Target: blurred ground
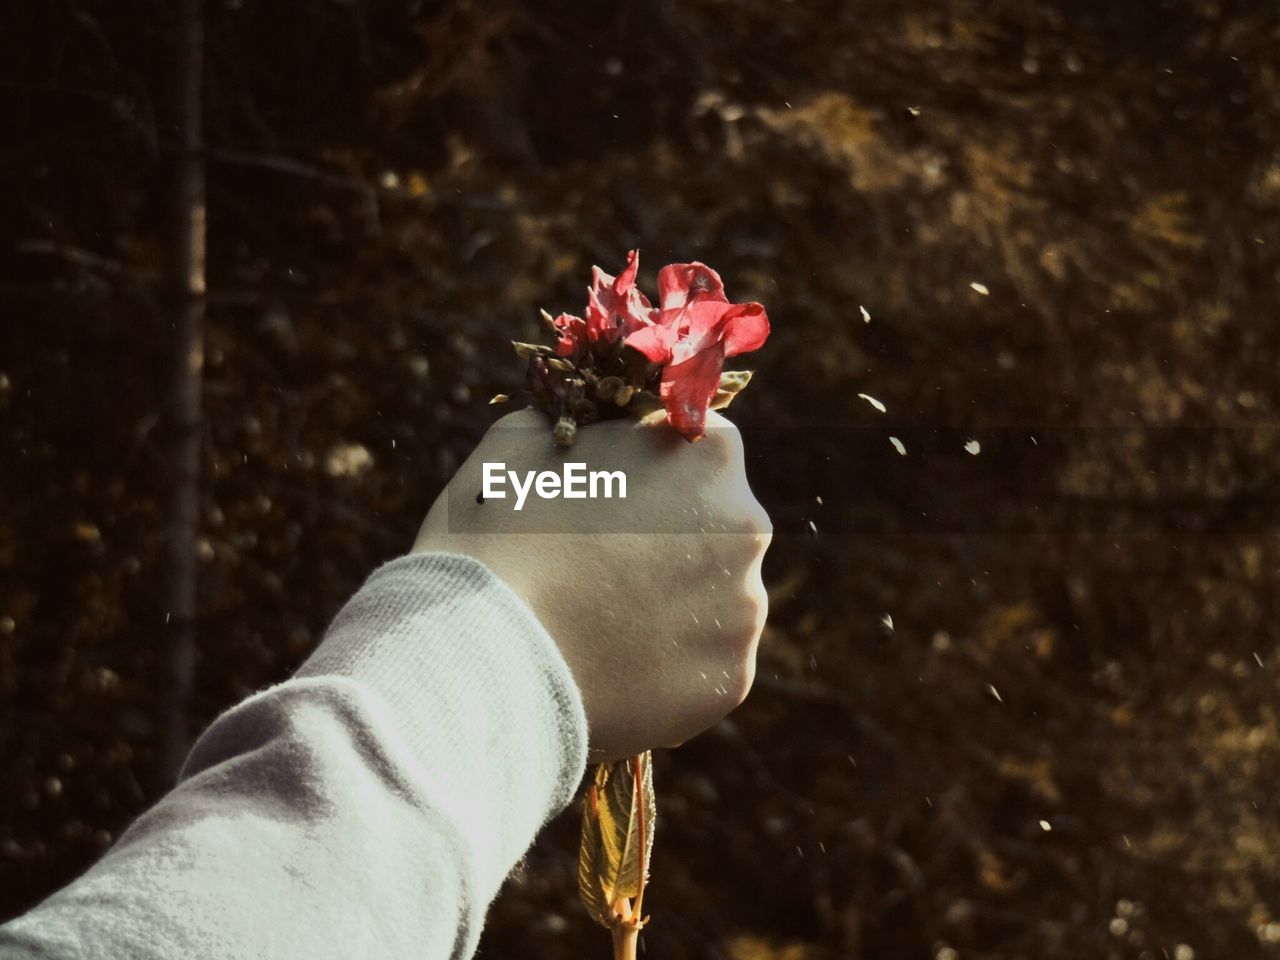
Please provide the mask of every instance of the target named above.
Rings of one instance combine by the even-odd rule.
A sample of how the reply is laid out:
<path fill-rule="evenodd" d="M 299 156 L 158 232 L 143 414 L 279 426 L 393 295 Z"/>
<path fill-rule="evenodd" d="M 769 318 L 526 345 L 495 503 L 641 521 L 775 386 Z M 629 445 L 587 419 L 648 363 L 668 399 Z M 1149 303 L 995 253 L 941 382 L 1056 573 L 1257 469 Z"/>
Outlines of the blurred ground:
<path fill-rule="evenodd" d="M 661 958 L 1255 958 L 1280 956 L 1277 454 L 1280 230 L 1280 14 L 1267 2 L 863 2 L 448 3 L 304 0 L 265 5 L 210 3 L 208 97 L 211 254 L 199 722 L 296 666 L 342 601 L 376 563 L 404 549 L 453 464 L 494 416 L 485 399 L 520 382 L 505 341 L 537 336 L 537 309 L 577 309 L 592 263 L 613 271 L 639 246 L 645 287 L 665 262 L 699 258 L 723 272 L 734 298 L 764 301 L 776 332 L 753 363 L 760 379 L 733 409 L 753 451 L 752 482 L 780 531 L 765 570 L 774 601 L 755 693 L 727 723 L 657 762 L 660 814 L 645 951 Z M 163 220 L 165 6 L 71 1 L 0 12 L 0 705 L 0 917 L 18 912 L 82 870 L 157 793 L 155 715 L 166 610 L 160 593 L 167 472 L 160 432 L 167 386 L 169 317 L 158 293 Z M 541 840 L 491 913 L 481 956 L 604 957 L 608 940 L 575 905 L 573 810 Z M 1009 519 L 1008 499 L 1029 489 L 1060 521 L 1041 528 Z M 1040 430 L 1055 440 L 994 471 L 982 457 Z M 905 521 L 915 496 L 946 500 L 948 522 Z M 986 444 L 976 459 L 957 448 L 970 436 Z M 908 439 L 904 462 L 887 437 Z"/>

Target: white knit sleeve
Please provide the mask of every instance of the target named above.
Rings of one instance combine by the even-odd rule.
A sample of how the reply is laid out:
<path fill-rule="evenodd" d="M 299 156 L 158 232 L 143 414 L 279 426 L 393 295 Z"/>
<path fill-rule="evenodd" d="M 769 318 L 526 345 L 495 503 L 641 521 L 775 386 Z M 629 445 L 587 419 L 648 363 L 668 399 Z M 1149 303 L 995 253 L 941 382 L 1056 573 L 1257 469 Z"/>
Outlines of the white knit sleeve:
<path fill-rule="evenodd" d="M 220 716 L 194 745 L 177 787 L 140 818 L 87 874 L 10 924 L 0 927 L 0 957 L 165 960 L 219 958 L 468 958 L 474 953 L 488 905 L 541 826 L 570 803 L 586 765 L 587 731 L 580 694 L 559 651 L 525 603 L 480 563 L 460 556 L 422 553 L 380 567 L 340 612 L 320 645 L 292 679 L 251 697 Z"/>

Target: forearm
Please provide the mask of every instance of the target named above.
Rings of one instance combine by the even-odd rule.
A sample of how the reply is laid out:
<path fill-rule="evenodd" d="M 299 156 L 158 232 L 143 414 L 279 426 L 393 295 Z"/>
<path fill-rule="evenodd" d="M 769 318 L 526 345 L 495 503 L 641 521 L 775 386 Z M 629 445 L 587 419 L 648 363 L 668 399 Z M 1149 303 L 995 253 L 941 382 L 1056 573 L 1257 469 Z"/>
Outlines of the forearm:
<path fill-rule="evenodd" d="M 0 932 L 0 946 L 27 948 L 31 956 L 183 958 L 244 957 L 466 957 L 473 953 L 485 911 L 504 878 L 546 820 L 568 804 L 586 763 L 586 725 L 578 692 L 557 649 L 525 605 L 483 567 L 462 557 L 405 557 L 380 569 L 338 616 L 322 644 L 292 680 L 250 698 L 220 717 L 196 743 L 178 786 L 138 821 L 88 874 Z"/>

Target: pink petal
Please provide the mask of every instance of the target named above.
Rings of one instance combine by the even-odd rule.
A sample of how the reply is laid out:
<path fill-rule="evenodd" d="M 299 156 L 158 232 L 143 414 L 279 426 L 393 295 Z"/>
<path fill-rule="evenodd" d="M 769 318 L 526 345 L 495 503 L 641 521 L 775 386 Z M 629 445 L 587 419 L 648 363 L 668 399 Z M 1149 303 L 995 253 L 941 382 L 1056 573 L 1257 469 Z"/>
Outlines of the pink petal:
<path fill-rule="evenodd" d="M 677 338 L 676 330 L 672 327 L 655 324 L 648 324 L 627 335 L 625 341 L 627 345 L 637 350 L 652 362 L 666 363 L 671 360 L 673 347 Z"/>
<path fill-rule="evenodd" d="M 631 249 L 627 255 L 627 265 L 613 283 L 613 292 L 623 298 L 634 285 L 638 269 L 638 249 Z"/>
<path fill-rule="evenodd" d="M 571 315 L 562 313 L 554 319 L 553 323 L 558 330 L 558 337 L 556 351 L 559 356 L 565 357 L 573 355 L 586 346 L 587 342 L 587 325 L 581 318 Z"/>
<path fill-rule="evenodd" d="M 704 299 L 725 301 L 724 286 L 720 277 L 714 270 L 699 262 L 683 264 L 670 264 L 661 269 L 658 276 L 659 302 L 663 310 L 682 307 L 689 302 Z"/>
<path fill-rule="evenodd" d="M 601 302 L 598 290 L 599 284 L 593 283 L 593 287 L 588 290 L 588 302 L 586 310 L 586 320 L 589 339 L 593 342 L 607 336 L 609 331 L 614 327 L 609 309 Z"/>
<path fill-rule="evenodd" d="M 707 410 L 718 386 L 725 358 L 724 342 L 718 341 L 680 363 L 669 365 L 664 369 L 660 390 L 660 395 L 670 423 L 688 440 L 694 441 L 705 435 Z"/>
<path fill-rule="evenodd" d="M 679 339 L 673 350 L 673 362 L 681 362 L 696 353 L 700 352 L 709 345 L 724 338 L 725 324 L 737 308 L 733 305 L 722 301 L 703 300 L 693 302 L 677 310 L 661 312 L 664 318 L 670 317 L 669 322 L 679 335 Z"/>
<path fill-rule="evenodd" d="M 597 267 L 593 267 L 592 284 L 588 291 L 587 323 L 589 336 L 592 342 L 602 341 L 608 344 L 641 328 L 651 320 L 652 308 L 647 298 L 634 286 L 638 267 L 638 250 L 630 250 L 627 265 L 617 278 L 612 277 Z"/>
<path fill-rule="evenodd" d="M 727 356 L 731 357 L 756 350 L 764 344 L 770 334 L 770 325 L 763 306 L 754 302 L 735 306 L 731 314 L 725 317 L 725 332 L 724 337 Z"/>

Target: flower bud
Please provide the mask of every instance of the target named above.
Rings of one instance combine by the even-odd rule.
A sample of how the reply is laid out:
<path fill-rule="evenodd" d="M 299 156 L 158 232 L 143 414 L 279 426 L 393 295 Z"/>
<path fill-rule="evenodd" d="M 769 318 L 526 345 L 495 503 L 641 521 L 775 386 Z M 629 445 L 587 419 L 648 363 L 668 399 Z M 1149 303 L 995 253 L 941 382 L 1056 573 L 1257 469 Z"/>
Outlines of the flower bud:
<path fill-rule="evenodd" d="M 544 358 L 540 356 L 530 357 L 527 379 L 529 388 L 536 403 L 544 407 L 550 400 L 552 396 L 552 388 L 549 369 Z"/>
<path fill-rule="evenodd" d="M 596 403 L 586 398 L 582 398 L 573 402 L 571 406 L 571 411 L 578 425 L 587 425 L 596 422 L 600 419 L 600 411 Z"/>
<path fill-rule="evenodd" d="M 595 390 L 597 397 L 602 400 L 606 401 L 614 399 L 619 391 L 624 387 L 622 379 L 616 376 L 607 376 L 602 378 L 596 383 Z"/>
<path fill-rule="evenodd" d="M 553 439 L 556 445 L 562 447 L 571 447 L 576 440 L 577 424 L 573 417 L 563 414 L 556 423 L 553 429 Z"/>
<path fill-rule="evenodd" d="M 723 409 L 728 406 L 740 391 L 746 387 L 752 376 L 752 371 L 726 371 L 721 374 L 719 384 L 710 404 L 710 409 L 717 410 Z"/>
<path fill-rule="evenodd" d="M 513 341 L 512 343 L 517 355 L 523 359 L 528 359 L 534 356 L 550 354 L 550 348 L 546 346 L 542 345 Z"/>

